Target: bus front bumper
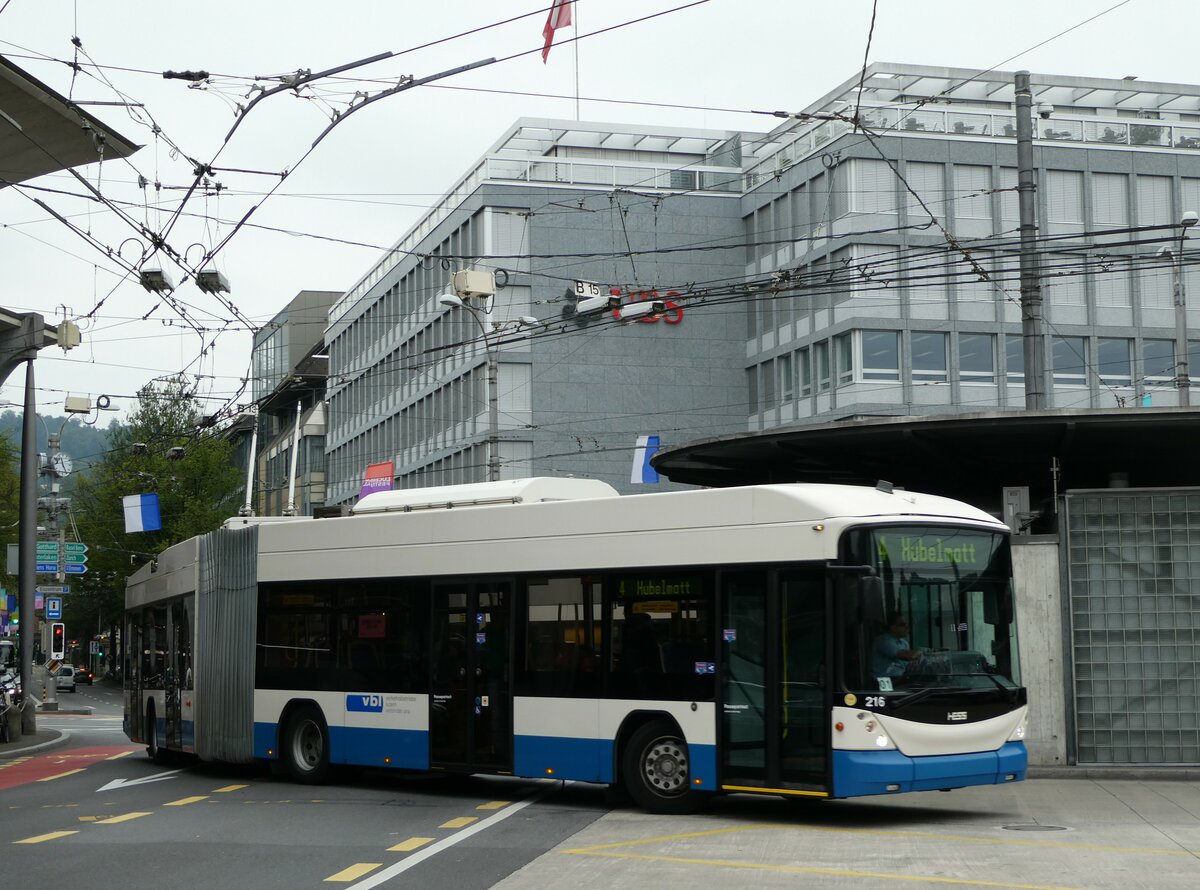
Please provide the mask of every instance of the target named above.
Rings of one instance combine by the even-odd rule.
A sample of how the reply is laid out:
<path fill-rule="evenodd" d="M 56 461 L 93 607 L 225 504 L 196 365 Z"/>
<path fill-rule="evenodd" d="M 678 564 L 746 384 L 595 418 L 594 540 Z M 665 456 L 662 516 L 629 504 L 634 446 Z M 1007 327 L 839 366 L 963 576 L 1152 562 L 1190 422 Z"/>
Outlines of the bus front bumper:
<path fill-rule="evenodd" d="M 833 797 L 841 798 L 929 790 L 943 790 L 977 785 L 1000 784 L 1024 780 L 1027 769 L 1027 752 L 1023 742 L 1008 742 L 995 751 L 960 754 L 911 757 L 896 751 L 861 751 L 833 750 Z"/>

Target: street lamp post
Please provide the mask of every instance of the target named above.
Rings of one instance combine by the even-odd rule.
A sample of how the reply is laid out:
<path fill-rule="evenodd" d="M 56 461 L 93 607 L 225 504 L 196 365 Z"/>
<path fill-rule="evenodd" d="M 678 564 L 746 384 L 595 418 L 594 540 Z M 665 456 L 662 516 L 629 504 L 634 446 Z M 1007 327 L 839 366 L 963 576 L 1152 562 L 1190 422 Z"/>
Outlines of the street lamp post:
<path fill-rule="evenodd" d="M 499 332 L 502 323 L 494 322 L 490 331 L 481 316 L 486 315 L 486 310 L 481 310 L 470 305 L 454 291 L 452 284 L 450 289 L 439 297 L 439 303 L 445 306 L 465 309 L 475 322 L 479 329 L 485 347 L 488 389 L 488 481 L 500 481 L 498 378 L 498 344 L 495 340 L 495 334 Z M 528 327 L 538 324 L 538 320 L 530 316 L 523 316 L 515 320 L 516 324 Z M 494 299 L 494 294 L 489 298 Z"/>
<path fill-rule="evenodd" d="M 442 305 L 464 309 L 479 327 L 486 353 L 487 369 L 489 421 L 488 442 L 488 481 L 500 481 L 498 384 L 498 362 L 491 335 L 480 315 L 480 311 L 468 304 L 455 293 L 447 292 L 438 299 Z"/>

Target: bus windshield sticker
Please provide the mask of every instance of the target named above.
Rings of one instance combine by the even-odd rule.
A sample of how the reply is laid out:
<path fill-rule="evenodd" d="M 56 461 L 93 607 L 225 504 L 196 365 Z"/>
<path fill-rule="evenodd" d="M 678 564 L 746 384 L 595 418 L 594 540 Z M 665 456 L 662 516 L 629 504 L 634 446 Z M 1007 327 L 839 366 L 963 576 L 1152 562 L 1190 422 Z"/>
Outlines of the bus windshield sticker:
<path fill-rule="evenodd" d="M 880 691 L 888 692 L 893 691 L 892 677 L 883 676 L 885 677 L 877 677 L 878 686 Z"/>
<path fill-rule="evenodd" d="M 712 662 L 695 662 L 695 672 L 697 675 L 716 674 L 716 665 Z"/>
<path fill-rule="evenodd" d="M 386 616 L 382 614 L 364 614 L 358 616 L 358 635 L 360 639 L 377 638 L 386 638 Z"/>
<path fill-rule="evenodd" d="M 737 630 L 732 628 L 723 629 L 723 641 L 729 643 L 737 641 Z"/>

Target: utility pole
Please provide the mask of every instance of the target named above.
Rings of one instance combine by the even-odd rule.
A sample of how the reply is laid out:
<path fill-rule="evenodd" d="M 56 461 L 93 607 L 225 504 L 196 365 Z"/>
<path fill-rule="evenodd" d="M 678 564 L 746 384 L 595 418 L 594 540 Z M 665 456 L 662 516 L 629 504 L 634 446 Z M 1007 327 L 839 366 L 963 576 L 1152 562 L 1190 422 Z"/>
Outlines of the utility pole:
<path fill-rule="evenodd" d="M 1029 71 L 1017 71 L 1015 81 L 1020 248 L 1020 284 L 1024 357 L 1025 402 L 1027 410 L 1042 410 L 1046 409 L 1042 301 L 1039 263 L 1036 251 L 1036 210 L 1032 136 L 1032 100 Z"/>

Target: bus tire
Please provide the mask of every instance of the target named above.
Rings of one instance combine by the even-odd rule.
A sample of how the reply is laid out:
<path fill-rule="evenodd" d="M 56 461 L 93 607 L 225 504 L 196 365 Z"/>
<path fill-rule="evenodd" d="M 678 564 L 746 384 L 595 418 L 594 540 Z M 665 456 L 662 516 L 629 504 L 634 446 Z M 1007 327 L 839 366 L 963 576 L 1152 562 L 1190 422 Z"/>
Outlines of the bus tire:
<path fill-rule="evenodd" d="M 314 785 L 324 783 L 329 773 L 329 735 L 320 713 L 315 707 L 307 706 L 298 709 L 291 714 L 284 727 L 281 755 L 286 770 L 292 780 L 302 784 Z"/>
<path fill-rule="evenodd" d="M 145 737 L 147 744 L 146 751 L 149 759 L 156 764 L 161 765 L 167 763 L 167 752 L 158 744 L 156 714 L 152 701 L 147 707 L 145 722 Z"/>
<path fill-rule="evenodd" d="M 672 723 L 663 719 L 655 719 L 638 728 L 629 739 L 622 753 L 622 777 L 626 790 L 637 805 L 649 812 L 659 814 L 683 814 L 695 812 L 704 802 L 703 796 L 692 788 L 688 746 Z"/>

